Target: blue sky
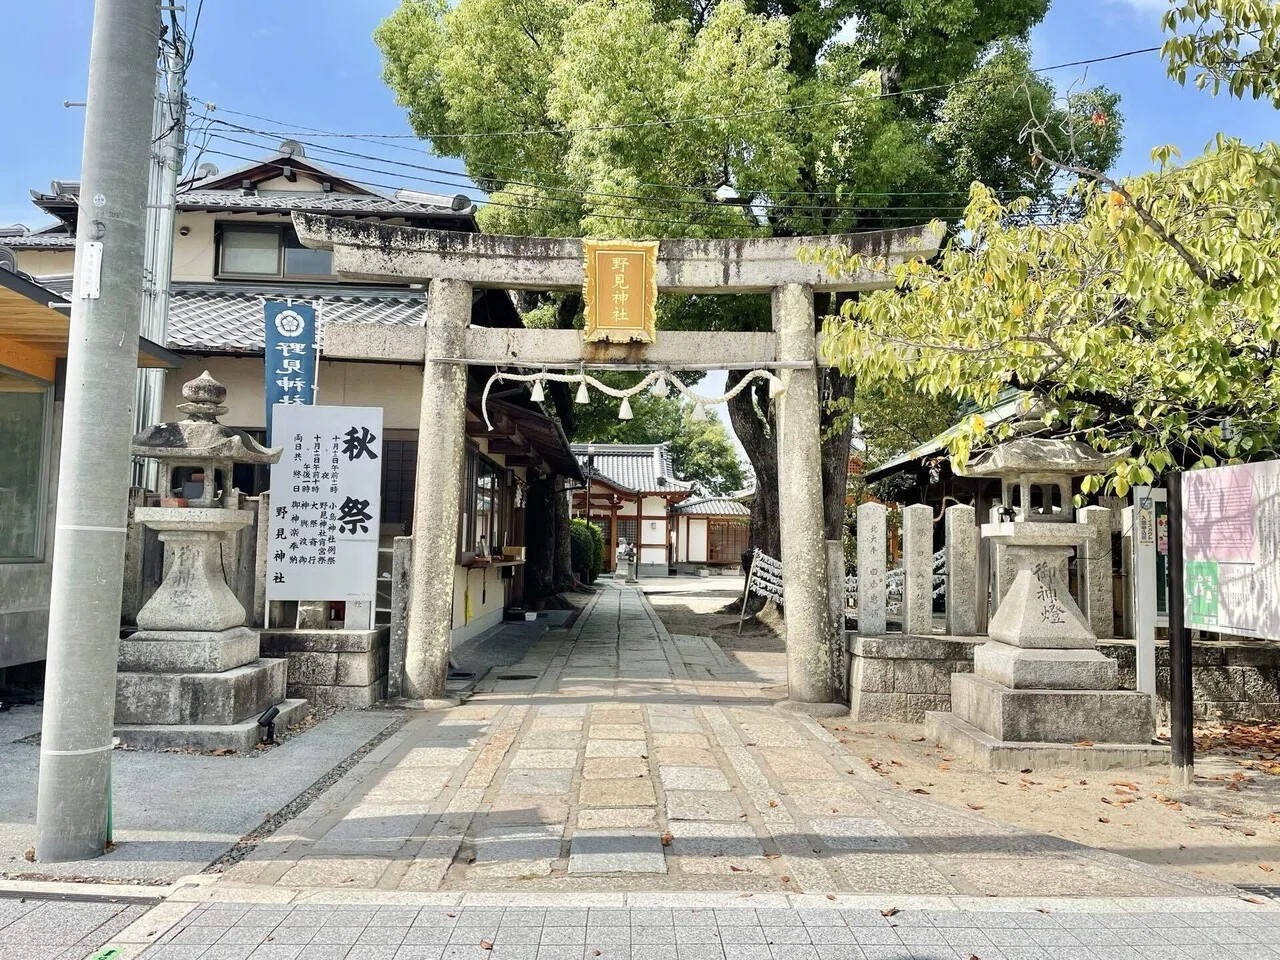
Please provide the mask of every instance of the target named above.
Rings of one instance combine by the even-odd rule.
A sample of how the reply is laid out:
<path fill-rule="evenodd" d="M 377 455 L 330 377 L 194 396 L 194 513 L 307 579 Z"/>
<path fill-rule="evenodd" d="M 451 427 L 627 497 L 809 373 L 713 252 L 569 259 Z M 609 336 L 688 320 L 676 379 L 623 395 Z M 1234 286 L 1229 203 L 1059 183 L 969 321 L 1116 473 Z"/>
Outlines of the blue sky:
<path fill-rule="evenodd" d="M 232 109 L 327 129 L 364 132 L 409 132 L 402 112 L 381 80 L 380 57 L 370 37 L 374 28 L 398 3 L 392 0 L 206 0 L 189 87 L 192 96 Z M 6 96 L 0 119 L 0 225 L 19 222 L 34 226 L 44 222 L 26 197 L 29 188 L 46 188 L 50 179 L 78 177 L 83 109 L 62 107 L 63 100 L 83 100 L 92 12 L 90 0 L 42 0 L 38 3 L 10 2 L 5 4 L 5 29 L 0 32 L 0 63 L 6 64 Z M 1167 80 L 1155 53 L 1089 68 L 1088 82 L 1104 83 L 1121 92 L 1127 145 L 1117 168 L 1123 174 L 1147 169 L 1151 146 L 1174 142 L 1188 154 L 1198 152 L 1219 129 L 1253 142 L 1278 136 L 1280 114 L 1268 105 L 1217 99 Z M 1036 64 L 1049 65 L 1159 44 L 1159 18 L 1167 0 L 1055 0 L 1048 18 L 1033 34 Z M 397 149 L 383 149 L 384 156 L 458 169 L 453 161 L 433 161 Z M 1075 69 L 1052 74 L 1062 89 L 1081 73 Z M 225 169 L 241 162 L 229 157 L 211 156 Z M 419 185 L 423 189 L 452 193 L 446 185 Z M 226 150 L 256 156 L 250 148 L 227 146 Z M 357 143 L 352 148 L 366 153 L 380 149 Z M 386 177 L 352 173 L 377 181 Z"/>

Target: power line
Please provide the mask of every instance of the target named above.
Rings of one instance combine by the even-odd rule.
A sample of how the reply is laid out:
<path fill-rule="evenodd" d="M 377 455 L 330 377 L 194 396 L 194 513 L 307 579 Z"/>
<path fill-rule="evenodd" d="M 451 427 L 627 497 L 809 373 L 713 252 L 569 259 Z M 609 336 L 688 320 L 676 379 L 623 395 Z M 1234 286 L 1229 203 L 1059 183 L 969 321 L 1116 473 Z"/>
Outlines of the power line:
<path fill-rule="evenodd" d="M 649 217 L 591 212 L 585 216 L 612 221 L 656 223 L 672 226 L 698 226 L 697 219 L 691 216 L 684 219 Z M 484 199 L 474 201 L 477 205 L 488 206 L 546 214 L 564 214 L 567 210 L 534 203 L 523 204 L 497 200 Z M 887 208 L 885 213 L 876 215 L 877 219 L 900 226 L 919 226 L 922 218 L 908 215 L 897 215 L 895 208 Z M 351 183 L 366 187 L 387 190 L 398 189 L 398 185 L 377 181 L 352 178 L 347 178 Z M 223 156 L 251 163 L 262 162 L 260 158 L 245 157 L 236 154 L 219 151 Z M 875 233 L 892 226 L 852 232 Z M 548 198 L 550 202 L 570 204 L 574 201 Z M 1045 214 L 1029 213 L 1028 216 L 1049 216 Z M 873 212 L 861 207 L 860 212 Z M 964 209 L 957 207 L 957 211 Z"/>
<path fill-rule="evenodd" d="M 869 212 L 880 211 L 926 211 L 965 210 L 968 204 L 940 203 L 919 206 L 915 205 L 840 206 L 834 203 L 809 205 L 780 202 L 753 204 L 719 203 L 711 200 L 653 197 L 586 190 L 578 191 L 571 187 L 552 186 L 530 182 L 506 181 L 511 184 L 562 196 L 548 196 L 553 200 L 598 202 L 591 198 L 603 198 L 604 202 L 616 200 L 630 201 L 642 206 L 665 209 L 675 205 L 697 208 L 721 209 L 732 206 L 780 208 L 788 212 L 811 211 L 856 210 Z M 424 183 L 454 188 L 469 185 L 469 179 L 464 174 L 390 160 L 384 161 L 396 165 L 442 173 L 464 183 L 403 173 L 394 173 L 381 168 L 327 159 L 326 163 L 335 166 L 386 175 L 397 176 Z M 211 139 L 255 148 L 261 145 L 214 132 L 209 135 Z M 963 196 L 967 194 L 956 192 L 936 192 L 936 196 Z M 866 193 L 855 196 L 879 197 L 885 194 Z M 370 155 L 369 160 L 384 160 Z M 911 194 L 898 194 L 905 197 L 915 196 Z"/>
<path fill-rule="evenodd" d="M 226 109 L 225 113 L 310 131 L 315 135 L 338 138 L 392 140 L 407 139 L 448 140 L 573 134 L 591 132 L 607 132 L 652 127 L 665 127 L 689 123 L 710 122 L 758 116 L 792 113 L 829 106 L 840 106 L 863 102 L 886 100 L 991 82 L 989 77 L 971 77 L 963 80 L 875 94 L 816 101 L 782 107 L 641 121 L 619 124 L 592 125 L 574 128 L 542 127 L 515 130 L 456 133 L 435 132 L 423 134 L 353 134 L 318 130 L 246 112 Z M 1030 69 L 1029 73 L 1037 74 L 1076 67 L 1085 66 L 1161 51 L 1160 45 Z M 287 135 L 287 131 L 271 131 L 272 135 Z"/>

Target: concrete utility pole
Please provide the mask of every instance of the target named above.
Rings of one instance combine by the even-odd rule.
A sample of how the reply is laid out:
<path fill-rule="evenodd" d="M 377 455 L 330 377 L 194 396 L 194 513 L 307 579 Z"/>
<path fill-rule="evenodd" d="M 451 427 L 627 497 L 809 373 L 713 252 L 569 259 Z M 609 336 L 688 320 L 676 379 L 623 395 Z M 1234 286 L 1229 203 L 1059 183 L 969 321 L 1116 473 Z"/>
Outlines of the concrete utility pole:
<path fill-rule="evenodd" d="M 185 81 L 186 67 L 186 39 L 177 29 L 175 18 L 157 78 L 152 136 L 153 154 L 148 192 L 141 335 L 163 345 L 166 341 L 170 294 L 177 183 L 183 164 L 186 111 Z M 159 369 L 139 369 L 136 374 L 135 433 L 162 420 L 166 371 Z M 152 490 L 159 490 L 159 461 L 147 459 L 134 464 L 134 483 Z"/>
<path fill-rule="evenodd" d="M 147 186 L 160 25 L 160 0 L 96 0 L 90 57 L 72 308 L 67 365 L 53 567 L 37 815 L 36 859 L 47 863 L 101 856 L 105 845 L 127 505 L 139 328 Z"/>

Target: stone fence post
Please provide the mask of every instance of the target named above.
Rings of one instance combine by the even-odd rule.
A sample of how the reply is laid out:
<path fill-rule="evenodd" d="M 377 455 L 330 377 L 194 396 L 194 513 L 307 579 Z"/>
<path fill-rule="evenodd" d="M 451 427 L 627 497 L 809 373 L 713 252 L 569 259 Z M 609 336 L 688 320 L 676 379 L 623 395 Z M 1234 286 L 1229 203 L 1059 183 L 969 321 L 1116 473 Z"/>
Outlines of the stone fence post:
<path fill-rule="evenodd" d="M 977 606 L 978 600 L 977 577 L 979 538 L 974 507 L 956 504 L 947 509 L 945 515 L 945 558 L 946 584 L 945 601 L 947 634 L 953 636 L 974 636 L 977 630 Z"/>
<path fill-rule="evenodd" d="M 403 694 L 403 677 L 408 631 L 407 623 L 412 585 L 412 559 L 413 537 L 395 537 L 393 541 L 390 624 L 387 684 L 387 699 L 392 700 L 400 698 Z"/>
<path fill-rule="evenodd" d="M 904 575 L 902 612 L 902 633 L 908 636 L 930 636 L 933 631 L 932 595 L 933 591 L 933 508 L 925 503 L 903 507 L 902 536 Z"/>
<path fill-rule="evenodd" d="M 882 636 L 886 631 L 886 585 L 885 581 L 887 562 L 886 508 L 883 504 L 870 502 L 858 505 L 856 512 L 858 634 L 865 636 Z"/>
<path fill-rule="evenodd" d="M 1114 633 L 1114 611 L 1112 565 L 1112 511 L 1106 506 L 1089 506 L 1077 511 L 1078 521 L 1088 527 L 1089 538 L 1081 544 L 1078 555 L 1079 605 L 1095 636 L 1101 639 L 1111 638 Z"/>

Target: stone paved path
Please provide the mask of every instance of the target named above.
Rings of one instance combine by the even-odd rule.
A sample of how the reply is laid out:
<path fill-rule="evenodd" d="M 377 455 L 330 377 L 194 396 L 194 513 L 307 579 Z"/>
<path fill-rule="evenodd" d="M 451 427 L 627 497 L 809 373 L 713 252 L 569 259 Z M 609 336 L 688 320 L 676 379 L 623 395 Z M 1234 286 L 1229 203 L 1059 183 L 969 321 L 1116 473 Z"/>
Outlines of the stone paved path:
<path fill-rule="evenodd" d="M 50 901 L 15 896 L 0 899 L 0 960 L 80 960 L 120 933 L 148 911 L 147 906 L 117 903 L 91 903 Z"/>
<path fill-rule="evenodd" d="M 223 876 L 221 887 L 395 891 L 713 891 L 1022 896 L 1177 896 L 1224 893 L 1222 886 L 943 807 L 889 786 L 812 719 L 775 710 L 765 692 L 775 680 L 755 675 L 703 638 L 669 636 L 638 590 L 608 583 L 571 630 L 550 631 L 519 663 L 486 680 L 465 706 L 416 718 L 372 753 L 310 808 Z"/>

